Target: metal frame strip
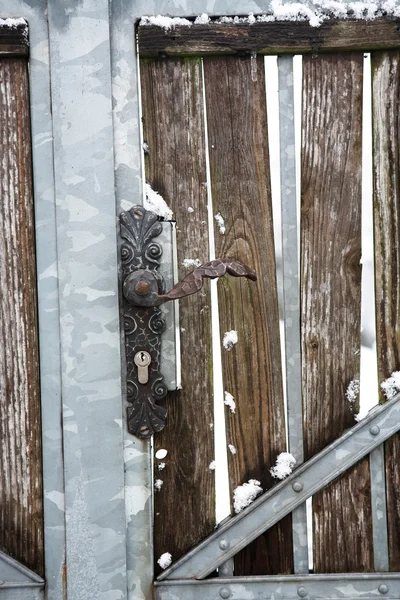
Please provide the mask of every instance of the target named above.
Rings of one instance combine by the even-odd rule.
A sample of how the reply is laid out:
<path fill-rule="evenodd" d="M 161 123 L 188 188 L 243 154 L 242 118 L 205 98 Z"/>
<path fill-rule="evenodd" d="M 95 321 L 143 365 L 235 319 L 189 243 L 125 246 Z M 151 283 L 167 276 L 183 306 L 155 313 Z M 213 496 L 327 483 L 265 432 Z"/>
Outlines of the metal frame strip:
<path fill-rule="evenodd" d="M 382 597 L 386 600 L 394 600 L 400 598 L 400 574 L 376 573 L 357 574 L 343 573 L 323 575 L 241 577 L 221 579 L 210 579 L 203 581 L 193 581 L 182 580 L 155 584 L 155 600 L 175 600 L 180 597 L 189 600 L 211 600 L 230 598 L 234 600 L 254 600 L 258 599 L 269 600 L 294 600 L 316 598 L 320 600 L 332 600 L 360 598 L 364 600 Z"/>
<path fill-rule="evenodd" d="M 384 446 L 380 445 L 370 453 L 369 459 L 370 465 L 371 489 L 372 523 L 373 537 L 374 567 L 376 571 L 381 571 L 385 572 L 389 571 L 388 537 L 387 524 L 386 484 L 385 475 L 385 467 Z"/>
<path fill-rule="evenodd" d="M 202 579 L 268 529 L 303 503 L 307 499 L 339 476 L 400 429 L 400 393 L 384 405 L 375 407 L 365 418 L 330 445 L 301 466 L 298 470 L 271 490 L 264 494 L 240 514 L 230 519 L 214 533 L 179 560 L 160 576 L 159 580 L 169 579 L 190 578 Z"/>
<path fill-rule="evenodd" d="M 293 62 L 293 55 L 278 56 L 279 107 L 281 200 L 281 210 L 283 285 L 285 337 L 286 380 L 288 443 L 288 450 L 295 458 L 297 467 L 304 462 L 303 439 L 303 416 L 301 387 L 299 383 L 301 379 L 300 302 L 298 241 L 297 228 L 296 177 L 295 128 L 294 115 Z M 306 507 L 305 503 L 294 510 L 292 514 L 293 557 L 295 573 L 309 573 Z"/>

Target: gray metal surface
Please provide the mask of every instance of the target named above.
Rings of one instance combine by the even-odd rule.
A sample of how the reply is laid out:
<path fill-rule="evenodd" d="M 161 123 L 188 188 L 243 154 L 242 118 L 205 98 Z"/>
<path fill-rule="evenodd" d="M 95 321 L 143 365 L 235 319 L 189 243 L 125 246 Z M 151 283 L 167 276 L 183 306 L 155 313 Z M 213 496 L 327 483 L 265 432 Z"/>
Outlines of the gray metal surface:
<path fill-rule="evenodd" d="M 375 570 L 384 572 L 389 570 L 388 536 L 387 527 L 387 513 L 386 490 L 384 445 L 382 444 L 370 453 L 369 459 L 370 465 L 371 491 L 372 521 L 374 561 L 374 566 Z"/>
<path fill-rule="evenodd" d="M 20 586 L 14 586 L 8 582 L 4 582 L 2 585 L 0 582 L 0 597 L 6 600 L 43 600 L 45 592 L 42 585 L 41 587 L 33 586 L 22 587 Z"/>
<path fill-rule="evenodd" d="M 331 482 L 388 438 L 400 429 L 400 394 L 397 394 L 391 401 L 372 410 L 367 417 L 326 448 L 304 464 L 293 474 L 257 499 L 240 514 L 230 519 L 219 529 L 159 576 L 159 580 L 168 579 L 193 578 L 202 579 L 252 541 L 311 496 Z M 224 539 L 222 546 L 226 549 L 221 549 L 220 543 Z"/>
<path fill-rule="evenodd" d="M 232 600 L 293 600 L 317 598 L 321 600 L 331 600 L 363 598 L 364 600 L 382 598 L 394 600 L 400 598 L 400 575 L 383 573 L 353 574 L 346 573 L 329 575 L 246 577 L 241 577 L 222 579 L 211 579 L 203 581 L 179 581 L 156 583 L 155 588 L 155 600 L 219 600 L 228 598 Z"/>
<path fill-rule="evenodd" d="M 288 441 L 288 450 L 296 460 L 296 469 L 304 461 L 303 443 L 303 418 L 301 384 L 300 298 L 296 192 L 296 168 L 293 69 L 293 56 L 278 56 L 278 70 L 279 99 L 281 207 L 283 286 L 286 371 L 286 381 Z M 306 505 L 302 504 L 292 512 L 293 556 L 295 573 L 309 573 Z"/>
<path fill-rule="evenodd" d="M 30 53 L 29 67 L 34 195 L 35 203 L 36 249 L 38 292 L 42 426 L 44 509 L 45 574 L 47 585 L 47 599 L 60 600 L 63 596 L 63 575 L 65 559 L 64 498 L 61 416 L 60 348 L 58 300 L 58 270 L 56 244 L 55 203 L 53 161 L 52 124 L 50 89 L 49 45 L 46 0 L 37 0 L 30 2 L 19 0 L 0 0 L 0 14 L 2 18 L 13 17 L 24 17 L 29 23 Z M 43 591 L 7 591 L 7 600 L 30 598 L 42 598 Z"/>
<path fill-rule="evenodd" d="M 56 196 L 57 248 L 61 337 L 64 466 L 66 517 L 67 592 L 69 600 L 126 599 L 125 497 L 123 428 L 116 233 L 116 213 L 114 187 L 112 110 L 109 31 L 109 4 L 107 0 L 82 0 L 69 2 L 66 9 L 62 3 L 52 0 L 48 7 L 51 59 L 50 63 L 54 146 L 54 167 Z"/>

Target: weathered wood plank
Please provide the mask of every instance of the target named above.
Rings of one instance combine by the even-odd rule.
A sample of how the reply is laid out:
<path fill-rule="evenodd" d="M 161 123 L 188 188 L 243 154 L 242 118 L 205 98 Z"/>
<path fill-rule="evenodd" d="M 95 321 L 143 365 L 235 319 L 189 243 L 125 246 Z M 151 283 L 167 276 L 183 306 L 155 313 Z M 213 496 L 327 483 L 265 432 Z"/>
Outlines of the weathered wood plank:
<path fill-rule="evenodd" d="M 204 59 L 204 66 L 212 193 L 214 214 L 220 213 L 225 221 L 226 232 L 222 235 L 215 223 L 215 247 L 217 256 L 234 258 L 254 268 L 258 276 L 257 283 L 229 278 L 219 281 L 219 304 L 221 333 L 236 329 L 239 341 L 230 352 L 222 348 L 224 389 L 233 395 L 236 403 L 236 414 L 226 408 L 227 428 L 227 441 L 236 448 L 236 454 L 228 453 L 231 492 L 239 485 L 253 478 L 260 481 L 264 490 L 269 488 L 274 484 L 268 469 L 274 465 L 277 454 L 285 450 L 285 430 L 274 243 L 271 202 L 266 109 L 264 63 L 263 58 L 216 57 Z M 289 516 L 235 557 L 235 575 L 244 575 L 292 572 L 293 564 L 292 556 L 291 521 Z"/>
<path fill-rule="evenodd" d="M 207 468 L 214 457 L 213 435 L 209 424 L 213 422 L 210 292 L 206 283 L 200 293 L 180 301 L 181 348 L 182 364 L 182 391 L 170 394 L 166 401 L 168 412 L 166 428 L 154 438 L 155 452 L 162 447 L 168 451 L 165 470 L 157 471 L 159 460 L 155 461 L 155 477 L 164 481 L 161 490 L 155 493 L 155 506 L 154 539 L 156 560 L 164 552 L 170 552 L 175 560 L 210 533 L 215 525 L 215 491 L 214 472 Z M 199 259 L 202 263 L 208 260 L 209 255 L 204 124 L 202 89 L 202 68 L 200 59 L 141 62 L 144 138 L 149 146 L 146 163 L 146 180 L 162 195 L 173 210 L 177 223 L 178 262 L 180 266 L 180 276 L 186 274 L 181 262 L 186 258 Z"/>
<path fill-rule="evenodd" d="M 162 28 L 147 25 L 138 27 L 139 50 L 141 57 L 155 57 L 166 54 L 171 56 L 185 55 L 240 54 L 249 54 L 316 53 L 330 51 L 400 48 L 400 19 L 392 18 L 380 18 L 372 21 L 360 20 L 343 20 L 331 19 L 324 22 L 318 27 L 311 27 L 308 22 L 289 22 L 285 21 L 248 24 L 242 23 L 234 24 L 214 22 L 206 25 L 178 26 L 166 31 Z"/>
<path fill-rule="evenodd" d="M 400 180 L 400 51 L 372 53 L 373 91 L 372 99 L 373 121 L 373 145 L 375 264 L 376 326 L 379 382 L 388 378 L 392 372 L 400 369 Z M 390 571 L 400 571 L 400 474 L 398 465 L 400 464 L 400 436 L 397 434 L 387 442 L 385 447 L 389 559 Z M 384 397 L 381 392 L 382 402 Z"/>
<path fill-rule="evenodd" d="M 301 217 L 302 370 L 303 402 L 305 421 L 305 459 L 309 458 L 335 439 L 347 428 L 354 424 L 354 410 L 357 404 L 351 405 L 345 397 L 348 384 L 359 377 L 361 298 L 361 153 L 362 95 L 362 53 L 303 58 L 302 212 Z M 368 459 L 364 459 L 347 475 L 313 498 L 314 530 L 314 572 L 340 572 L 373 570 L 372 529 L 369 469 Z"/>
<path fill-rule="evenodd" d="M 43 571 L 43 530 L 40 403 L 35 254 L 31 160 L 31 150 L 27 62 L 20 58 L 2 58 L 0 62 L 0 244 L 0 338 L 1 342 L 0 363 L 0 471 L 1 475 L 0 496 L 0 549 L 42 575 Z"/>
<path fill-rule="evenodd" d="M 0 56 L 28 56 L 29 52 L 28 23 L 22 19 L 0 19 Z"/>

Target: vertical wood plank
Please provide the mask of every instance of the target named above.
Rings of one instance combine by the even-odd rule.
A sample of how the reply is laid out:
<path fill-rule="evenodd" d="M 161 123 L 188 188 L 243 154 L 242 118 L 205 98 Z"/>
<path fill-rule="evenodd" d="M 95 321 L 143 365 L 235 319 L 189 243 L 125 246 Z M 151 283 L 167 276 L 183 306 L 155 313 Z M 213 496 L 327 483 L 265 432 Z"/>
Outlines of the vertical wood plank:
<path fill-rule="evenodd" d="M 210 533 L 215 525 L 215 491 L 214 472 L 208 468 L 214 457 L 213 435 L 210 425 L 213 421 L 211 342 L 211 317 L 209 288 L 207 283 L 200 293 L 180 301 L 181 350 L 182 362 L 182 390 L 169 395 L 165 401 L 168 414 L 166 427 L 154 440 L 155 452 L 161 448 L 168 450 L 163 471 L 158 470 L 159 461 L 155 459 L 155 478 L 164 481 L 161 490 L 155 492 L 154 544 L 156 561 L 163 552 L 170 552 L 174 561 Z M 165 199 L 174 212 L 177 223 L 177 247 L 181 278 L 186 272 L 181 265 L 185 258 L 197 259 L 204 263 L 209 257 L 206 176 L 202 75 L 201 59 L 179 59 L 153 62 L 141 61 L 144 138 L 149 147 L 146 163 L 146 179 Z"/>
<path fill-rule="evenodd" d="M 0 211 L 0 439 L 1 446 L 0 459 L 0 549 L 41 575 L 43 574 L 43 530 L 40 403 L 35 249 L 31 161 L 31 150 L 27 61 L 21 58 L 5 59 L 0 60 L 0 183 L 1 188 Z"/>
<path fill-rule="evenodd" d="M 258 283 L 225 278 L 219 282 L 219 305 L 221 333 L 234 329 L 238 332 L 238 342 L 230 352 L 222 348 L 224 389 L 233 395 L 236 403 L 236 414 L 226 409 L 227 441 L 236 448 L 236 454 L 228 453 L 231 492 L 239 485 L 253 478 L 260 481 L 264 490 L 274 485 L 269 470 L 274 464 L 277 455 L 285 449 L 285 431 L 274 246 L 266 117 L 264 58 L 215 57 L 204 59 L 204 66 L 212 194 L 214 214 L 220 213 L 225 221 L 226 232 L 222 235 L 215 224 L 215 245 L 217 257 L 232 257 L 254 268 L 258 275 Z M 246 575 L 276 573 L 291 573 L 293 568 L 291 530 L 291 518 L 287 517 L 235 557 L 235 575 Z"/>
<path fill-rule="evenodd" d="M 362 53 L 303 57 L 302 205 L 301 226 L 302 366 L 303 403 L 305 423 L 305 458 L 308 459 L 354 424 L 353 410 L 346 398 L 346 390 L 351 380 L 359 378 L 360 322 L 361 314 L 361 199 Z M 369 466 L 367 457 L 346 475 L 313 497 L 314 533 L 314 572 L 340 572 L 373 570 L 372 534 Z"/>
<path fill-rule="evenodd" d="M 389 377 L 392 372 L 400 369 L 400 180 L 400 51 L 387 51 L 372 53 L 372 84 L 373 144 L 374 206 L 375 263 L 376 328 L 378 361 L 378 374 L 380 383 Z M 386 482 L 387 491 L 389 559 L 390 571 L 400 571 L 400 474 L 398 466 L 400 462 L 400 435 L 396 434 L 385 444 Z M 385 397 L 381 394 L 382 402 Z"/>

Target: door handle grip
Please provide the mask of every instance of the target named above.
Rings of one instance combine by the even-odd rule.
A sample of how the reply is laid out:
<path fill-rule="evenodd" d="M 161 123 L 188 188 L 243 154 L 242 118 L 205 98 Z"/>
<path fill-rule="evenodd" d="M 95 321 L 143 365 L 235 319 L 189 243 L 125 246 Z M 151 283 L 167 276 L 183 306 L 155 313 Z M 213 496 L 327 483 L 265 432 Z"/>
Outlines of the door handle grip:
<path fill-rule="evenodd" d="M 134 272 L 127 276 L 123 285 L 123 292 L 126 299 L 130 304 L 144 308 L 147 307 L 156 307 L 163 303 L 185 297 L 194 294 L 202 289 L 205 278 L 215 279 L 228 274 L 235 277 L 244 277 L 254 281 L 258 280 L 255 271 L 239 262 L 232 259 L 216 259 L 206 263 L 196 268 L 187 275 L 166 294 L 160 294 L 158 279 L 150 271 L 141 269 Z"/>
<path fill-rule="evenodd" d="M 228 274 L 234 277 L 244 277 L 253 281 L 257 281 L 257 276 L 254 270 L 237 261 L 231 259 L 221 258 L 206 263 L 196 268 L 186 276 L 167 293 L 159 296 L 161 302 L 165 302 L 182 298 L 194 294 L 202 289 L 205 278 L 213 279 L 221 277 Z"/>

